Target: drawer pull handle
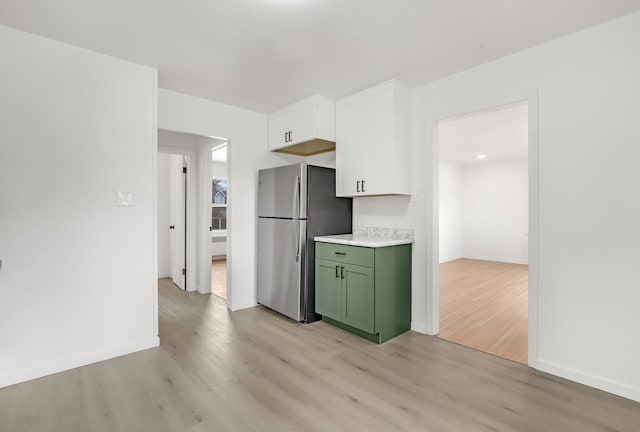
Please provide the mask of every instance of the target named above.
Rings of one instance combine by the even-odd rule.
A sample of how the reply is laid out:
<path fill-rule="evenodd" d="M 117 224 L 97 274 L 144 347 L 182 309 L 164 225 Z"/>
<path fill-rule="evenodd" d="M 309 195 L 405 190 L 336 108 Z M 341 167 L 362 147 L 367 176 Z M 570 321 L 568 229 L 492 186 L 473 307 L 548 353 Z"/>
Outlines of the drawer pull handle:
<path fill-rule="evenodd" d="M 346 253 L 344 252 L 335 252 L 336 255 L 346 256 Z"/>
<path fill-rule="evenodd" d="M 344 268 L 345 267 L 341 266 L 341 279 L 344 279 L 345 278 L 344 273 Z"/>
<path fill-rule="evenodd" d="M 336 270 L 335 277 L 338 278 L 339 276 L 339 267 L 341 266 L 336 266 L 335 269 Z"/>

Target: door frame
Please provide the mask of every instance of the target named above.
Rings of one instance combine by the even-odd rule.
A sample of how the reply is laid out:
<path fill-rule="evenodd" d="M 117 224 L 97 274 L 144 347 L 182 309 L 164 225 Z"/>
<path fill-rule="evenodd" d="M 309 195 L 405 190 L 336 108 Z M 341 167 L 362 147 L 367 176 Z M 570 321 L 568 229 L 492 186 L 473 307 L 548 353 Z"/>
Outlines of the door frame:
<path fill-rule="evenodd" d="M 189 164 L 187 171 L 188 193 L 188 233 L 187 237 L 188 247 L 187 274 L 188 278 L 191 282 L 187 291 L 197 291 L 202 294 L 207 294 L 211 292 L 211 258 L 210 235 L 211 209 L 210 200 L 211 176 L 210 151 L 213 146 L 201 145 L 191 148 L 161 145 L 155 145 L 154 167 L 157 163 L 157 153 L 167 153 L 188 156 Z M 231 268 L 232 262 L 232 226 L 231 217 L 233 210 L 230 200 L 233 193 L 233 182 L 231 166 L 231 161 L 233 157 L 233 139 L 220 136 L 209 136 L 175 129 L 157 128 L 158 131 L 165 131 L 194 136 L 206 139 L 214 138 L 227 141 L 227 172 L 228 186 L 227 231 L 227 308 L 231 309 L 233 292 Z M 157 237 L 156 238 L 154 262 L 157 268 Z M 157 207 L 154 214 L 154 218 L 157 224 Z M 157 203 L 157 189 L 154 197 Z M 153 235 L 157 235 L 157 225 Z M 157 168 L 156 170 L 156 185 L 157 183 Z M 156 301 L 156 311 L 158 306 Z"/>
<path fill-rule="evenodd" d="M 213 143 L 210 145 L 202 146 L 198 149 L 200 165 L 200 176 L 199 180 L 200 186 L 199 202 L 201 203 L 200 210 L 201 221 L 198 234 L 200 238 L 206 239 L 201 245 L 199 262 L 202 268 L 200 275 L 202 281 L 202 287 L 198 292 L 205 293 L 211 293 L 212 284 L 211 265 L 211 232 L 208 230 L 211 222 L 211 203 L 212 181 L 213 175 L 211 165 L 211 151 L 221 145 L 218 143 Z M 230 309 L 232 292 L 231 287 L 231 279 L 230 275 L 231 267 L 230 245 L 231 227 L 231 219 L 230 215 L 232 210 L 229 204 L 232 191 L 232 185 L 230 173 L 230 162 L 232 149 L 231 140 L 227 138 L 215 137 L 207 137 L 226 140 L 227 154 L 226 166 L 227 170 L 227 230 L 226 270 L 227 278 L 226 283 L 227 297 L 225 301 L 227 308 Z"/>
<path fill-rule="evenodd" d="M 508 96 L 466 103 L 428 118 L 429 137 L 431 145 L 427 145 L 427 162 L 428 172 L 426 189 L 427 193 L 426 202 L 427 209 L 426 232 L 433 240 L 427 248 L 426 254 L 428 275 L 426 280 L 427 296 L 427 334 L 435 335 L 439 333 L 439 202 L 439 160 L 438 123 L 442 120 L 520 102 L 528 102 L 528 168 L 529 190 L 529 236 L 528 247 L 529 259 L 528 282 L 528 365 L 537 370 L 539 338 L 538 325 L 539 265 L 539 172 L 538 89 Z"/>

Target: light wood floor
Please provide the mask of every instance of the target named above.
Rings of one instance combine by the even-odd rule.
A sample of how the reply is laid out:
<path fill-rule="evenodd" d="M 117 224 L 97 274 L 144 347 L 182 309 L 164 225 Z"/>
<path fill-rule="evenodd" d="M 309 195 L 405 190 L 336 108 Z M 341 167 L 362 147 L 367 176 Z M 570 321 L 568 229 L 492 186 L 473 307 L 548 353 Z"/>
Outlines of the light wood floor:
<path fill-rule="evenodd" d="M 535 371 L 525 366 L 432 337 L 410 332 L 379 346 L 320 322 L 304 326 L 260 307 L 230 313 L 222 300 L 214 296 L 182 292 L 165 279 L 160 283 L 160 347 L 6 388 L 0 390 L 0 431 L 58 432 L 179 431 L 422 431 L 453 432 L 486 431 L 639 432 L 640 404 Z"/>
<path fill-rule="evenodd" d="M 439 337 L 453 342 L 525 364 L 527 363 L 528 331 L 528 266 L 517 264 L 467 259 L 460 259 L 440 264 L 440 330 Z"/>
<path fill-rule="evenodd" d="M 212 282 L 212 293 L 221 298 L 226 300 L 227 296 L 227 271 L 226 267 L 227 263 L 226 259 L 220 259 L 218 260 L 212 260 L 212 268 L 211 272 Z"/>

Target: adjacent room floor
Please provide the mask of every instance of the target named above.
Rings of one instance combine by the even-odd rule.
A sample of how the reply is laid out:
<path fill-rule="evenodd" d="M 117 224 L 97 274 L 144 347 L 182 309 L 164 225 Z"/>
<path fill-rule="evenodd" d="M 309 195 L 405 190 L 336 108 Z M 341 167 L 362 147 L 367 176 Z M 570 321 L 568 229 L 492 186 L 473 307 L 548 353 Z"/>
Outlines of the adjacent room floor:
<path fill-rule="evenodd" d="M 226 300 L 227 296 L 227 263 L 226 259 L 217 259 L 212 261 L 211 277 L 212 279 L 212 293 L 217 296 L 221 298 Z"/>
<path fill-rule="evenodd" d="M 473 348 L 521 363 L 527 364 L 528 328 L 528 265 L 468 259 L 458 259 L 440 264 L 440 338 Z"/>
<path fill-rule="evenodd" d="M 439 339 L 411 332 L 379 346 L 321 322 L 308 325 L 299 324 L 261 307 L 230 313 L 220 298 L 177 290 L 168 278 L 160 280 L 159 290 L 160 347 L 42 378 L 0 390 L 0 428 L 3 432 L 100 431 L 335 431 L 541 431 L 586 432 L 608 430 L 635 432 L 640 421 L 640 404 L 531 369 L 525 366 Z"/>

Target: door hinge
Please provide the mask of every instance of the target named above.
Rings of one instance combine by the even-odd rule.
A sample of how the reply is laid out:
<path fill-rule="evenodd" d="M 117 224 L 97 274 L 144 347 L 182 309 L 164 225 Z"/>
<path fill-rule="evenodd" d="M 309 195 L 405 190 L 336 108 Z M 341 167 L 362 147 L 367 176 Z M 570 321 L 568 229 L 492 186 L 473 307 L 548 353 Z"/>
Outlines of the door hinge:
<path fill-rule="evenodd" d="M 187 167 L 183 167 L 183 173 L 186 174 L 187 172 Z"/>
<path fill-rule="evenodd" d="M 184 267 L 182 270 L 182 275 L 185 276 L 186 276 L 186 270 Z"/>

